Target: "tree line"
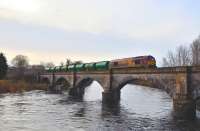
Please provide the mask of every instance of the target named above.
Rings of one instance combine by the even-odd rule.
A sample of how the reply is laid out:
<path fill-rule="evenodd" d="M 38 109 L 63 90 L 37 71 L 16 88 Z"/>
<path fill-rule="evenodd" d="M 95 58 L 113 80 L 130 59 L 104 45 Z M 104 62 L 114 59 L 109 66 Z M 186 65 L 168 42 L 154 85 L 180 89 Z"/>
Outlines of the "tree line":
<path fill-rule="evenodd" d="M 162 63 L 163 65 L 161 66 L 166 67 L 183 66 L 196 66 L 200 65 L 200 35 L 198 38 L 193 41 L 190 45 L 190 46 L 181 45 L 177 47 L 175 51 L 171 51 L 171 50 L 167 53 L 166 57 L 163 58 L 163 63 Z"/>
<path fill-rule="evenodd" d="M 7 60 L 4 54 L 2 53 L 0 53 L 0 80 L 5 78 L 7 73 L 9 69 L 14 68 L 14 73 L 16 78 L 19 79 L 23 79 L 28 76 L 25 76 L 25 71 L 30 70 L 31 70 L 31 65 L 29 63 L 29 58 L 27 56 L 23 55 L 18 55 L 13 58 L 11 62 L 12 66 L 9 67 L 7 61 Z M 51 68 L 55 67 L 55 64 L 52 62 L 42 62 L 38 65 L 35 66 L 40 67 L 39 71 L 45 70 L 45 68 Z M 73 64 L 79 64 L 84 62 L 80 61 L 72 61 L 71 59 L 67 58 L 65 62 L 61 62 L 59 66 L 63 66 Z"/>
<path fill-rule="evenodd" d="M 65 62 L 60 62 L 60 65 L 58 66 L 67 66 L 71 64 L 80 64 L 84 62 L 80 60 L 76 61 L 72 61 L 71 59 L 67 58 Z M 41 66 L 42 65 L 46 68 L 51 68 L 55 67 L 55 64 L 52 62 L 46 62 L 48 63 L 41 62 Z"/>
<path fill-rule="evenodd" d="M 190 45 L 190 46 L 181 45 L 177 47 L 175 51 L 173 51 L 169 50 L 166 56 L 166 57 L 163 58 L 162 66 L 165 67 L 184 66 L 196 66 L 200 65 L 200 35 L 198 38 L 193 41 Z M 24 70 L 28 68 L 29 66 L 29 60 L 27 56 L 21 55 L 17 55 L 16 58 L 15 56 L 11 62 L 14 67 L 19 71 L 19 76 L 23 76 Z M 2 53 L 0 53 L 0 80 L 4 78 L 5 78 L 6 75 L 9 67 L 8 66 L 7 60 L 4 54 Z M 65 62 L 61 62 L 59 66 L 63 66 L 73 64 L 77 64 L 84 63 L 81 61 L 72 61 L 71 59 L 67 58 Z M 45 68 L 50 68 L 55 67 L 55 64 L 52 62 L 46 62 L 48 63 L 41 62 L 40 65 L 41 66 Z"/>

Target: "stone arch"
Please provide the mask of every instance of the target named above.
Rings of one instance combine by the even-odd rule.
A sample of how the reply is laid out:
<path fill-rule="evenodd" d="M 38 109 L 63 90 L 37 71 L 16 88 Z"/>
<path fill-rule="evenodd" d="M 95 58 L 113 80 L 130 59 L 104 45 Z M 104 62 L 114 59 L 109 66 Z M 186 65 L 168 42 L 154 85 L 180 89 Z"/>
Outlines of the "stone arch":
<path fill-rule="evenodd" d="M 43 83 L 49 85 L 50 85 L 51 82 L 50 81 L 48 77 L 44 77 L 41 79 L 41 83 Z"/>
<path fill-rule="evenodd" d="M 97 79 L 90 77 L 85 77 L 81 79 L 76 82 L 75 88 L 84 88 L 92 84 L 93 81 L 97 81 L 101 86 L 103 89 L 104 87 L 105 82 L 104 84 L 103 81 L 99 79 Z"/>
<path fill-rule="evenodd" d="M 121 90 L 125 85 L 130 84 L 141 85 L 153 87 L 154 86 L 153 83 L 147 80 L 132 78 L 127 78 L 125 79 L 120 83 L 119 84 L 117 88 L 117 89 Z"/>
<path fill-rule="evenodd" d="M 156 88 L 161 89 L 165 91 L 166 91 L 169 96 L 173 97 L 173 91 L 169 89 L 166 85 L 167 85 L 167 82 L 164 80 L 159 79 L 145 78 L 139 78 L 131 77 L 127 77 L 118 82 L 118 84 L 116 88 L 115 87 L 116 92 L 117 90 L 120 91 L 125 85 L 130 84 L 145 86 L 147 86 L 151 88 Z"/>
<path fill-rule="evenodd" d="M 120 81 L 119 82 L 116 88 L 117 90 L 121 90 L 125 85 L 130 84 L 140 85 L 154 87 L 155 84 L 150 80 L 143 79 L 139 78 L 127 77 L 125 78 Z"/>
<path fill-rule="evenodd" d="M 59 86 L 63 89 L 68 89 L 71 85 L 69 84 L 71 83 L 67 81 L 64 77 L 61 77 L 57 79 L 55 83 L 56 86 Z"/>
<path fill-rule="evenodd" d="M 70 89 L 70 90 L 69 94 L 73 96 L 77 96 L 75 97 L 80 98 L 82 99 L 84 95 L 85 91 L 85 88 L 92 84 L 93 81 L 97 81 L 100 86 L 101 84 L 101 86 L 104 90 L 103 86 L 104 84 L 102 80 L 93 78 L 91 77 L 82 77 L 84 78 L 80 78 L 79 81 L 78 79 L 74 87 Z"/>

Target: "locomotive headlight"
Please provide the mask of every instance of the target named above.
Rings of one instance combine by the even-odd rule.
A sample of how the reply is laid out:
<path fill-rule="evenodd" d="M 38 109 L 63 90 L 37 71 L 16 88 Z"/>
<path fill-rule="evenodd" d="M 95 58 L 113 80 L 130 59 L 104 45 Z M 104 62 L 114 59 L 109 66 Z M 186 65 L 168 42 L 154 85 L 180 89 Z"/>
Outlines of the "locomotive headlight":
<path fill-rule="evenodd" d="M 147 63 L 150 65 L 155 65 L 155 61 L 153 60 L 151 60 Z"/>
<path fill-rule="evenodd" d="M 156 63 L 153 59 L 151 62 L 152 65 L 155 65 Z"/>

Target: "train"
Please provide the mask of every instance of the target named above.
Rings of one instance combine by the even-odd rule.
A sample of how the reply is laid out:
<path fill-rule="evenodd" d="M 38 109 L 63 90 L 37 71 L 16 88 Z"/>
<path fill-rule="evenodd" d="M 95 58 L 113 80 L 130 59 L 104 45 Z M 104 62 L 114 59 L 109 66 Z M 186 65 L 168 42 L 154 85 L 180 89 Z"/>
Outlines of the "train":
<path fill-rule="evenodd" d="M 156 68 L 156 58 L 151 55 L 146 55 L 148 56 L 143 56 L 131 57 L 127 58 L 119 59 L 108 61 L 104 61 L 89 63 L 73 64 L 65 66 L 55 66 L 57 67 L 47 69 L 47 72 L 73 72 L 90 71 L 103 71 L 118 68 Z"/>

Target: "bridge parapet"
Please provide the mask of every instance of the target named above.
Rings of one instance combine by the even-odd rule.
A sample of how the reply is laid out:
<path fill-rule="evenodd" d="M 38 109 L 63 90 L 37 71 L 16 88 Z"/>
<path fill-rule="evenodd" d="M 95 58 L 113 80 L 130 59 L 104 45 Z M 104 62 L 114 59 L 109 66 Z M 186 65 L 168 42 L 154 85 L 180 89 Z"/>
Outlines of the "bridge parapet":
<path fill-rule="evenodd" d="M 191 72 L 196 73 L 200 73 L 200 66 L 195 66 L 191 67 Z"/>
<path fill-rule="evenodd" d="M 123 74 L 121 73 L 126 74 L 171 74 L 180 73 L 184 73 L 188 72 L 188 70 L 199 72 L 200 72 L 200 69 L 196 67 L 195 68 L 189 67 L 164 67 L 160 68 L 118 68 L 112 69 L 113 74 Z"/>

